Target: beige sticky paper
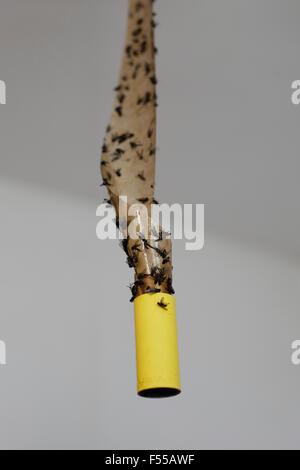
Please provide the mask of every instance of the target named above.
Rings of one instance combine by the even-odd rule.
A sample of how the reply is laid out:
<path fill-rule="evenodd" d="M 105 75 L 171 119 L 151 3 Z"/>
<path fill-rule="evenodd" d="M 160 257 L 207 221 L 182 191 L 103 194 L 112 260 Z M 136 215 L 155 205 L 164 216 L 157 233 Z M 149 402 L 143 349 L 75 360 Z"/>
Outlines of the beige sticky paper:
<path fill-rule="evenodd" d="M 156 108 L 157 104 L 156 89 L 155 56 L 154 35 L 155 19 L 153 15 L 152 0 L 129 0 L 126 38 L 121 67 L 119 81 L 117 86 L 113 112 L 107 130 L 102 150 L 101 169 L 104 184 L 109 192 L 110 200 L 116 211 L 118 223 L 122 225 L 120 217 L 119 196 L 127 196 L 127 211 L 132 204 L 143 203 L 147 209 L 150 227 L 151 205 L 154 201 L 155 162 L 156 152 Z M 145 238 L 134 239 L 129 236 L 123 240 L 123 246 L 129 266 L 135 268 L 135 282 L 132 287 L 132 299 L 142 294 L 155 291 L 173 294 L 172 281 L 172 270 L 171 243 L 170 239 L 162 239 L 161 227 L 155 239 Z M 134 218 L 131 214 L 128 218 L 128 225 Z"/>

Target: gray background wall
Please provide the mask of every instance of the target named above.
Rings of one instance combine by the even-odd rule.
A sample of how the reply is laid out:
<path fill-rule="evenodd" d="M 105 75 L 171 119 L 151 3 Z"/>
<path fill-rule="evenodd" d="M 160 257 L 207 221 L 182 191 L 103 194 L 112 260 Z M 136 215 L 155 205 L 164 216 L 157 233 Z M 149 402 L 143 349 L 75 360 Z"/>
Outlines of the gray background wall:
<path fill-rule="evenodd" d="M 0 0 L 0 78 L 7 83 L 7 105 L 0 105 L 0 240 L 0 338 L 7 344 L 7 365 L 0 368 L 0 449 L 13 448 L 299 448 L 299 410 L 300 368 L 290 364 L 291 342 L 300 336 L 299 301 L 300 272 L 299 211 L 299 133 L 300 107 L 291 105 L 291 82 L 299 78 L 300 3 L 296 0 L 187 0 L 161 0 L 156 3 L 159 25 L 157 30 L 159 94 L 158 123 L 157 196 L 160 201 L 206 203 L 205 250 L 196 253 L 186 252 L 182 241 L 174 244 L 175 281 L 183 394 L 171 399 L 151 401 L 136 397 L 133 310 L 128 301 L 131 276 L 117 242 L 96 240 L 96 208 L 106 194 L 99 186 L 98 164 L 102 137 L 111 110 L 125 28 L 126 0 Z"/>

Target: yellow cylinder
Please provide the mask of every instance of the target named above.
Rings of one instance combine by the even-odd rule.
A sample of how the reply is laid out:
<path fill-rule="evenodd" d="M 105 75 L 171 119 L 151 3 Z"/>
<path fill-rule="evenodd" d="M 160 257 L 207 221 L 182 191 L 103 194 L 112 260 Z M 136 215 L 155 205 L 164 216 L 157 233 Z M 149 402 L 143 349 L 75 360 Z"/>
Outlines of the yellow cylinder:
<path fill-rule="evenodd" d="M 176 314 L 176 305 L 175 298 L 171 295 L 164 293 L 157 293 L 153 294 L 144 294 L 134 299 L 135 317 L 136 353 L 137 375 L 137 390 L 139 395 L 151 398 L 166 397 L 176 395 L 180 393 L 180 379 L 178 349 L 177 337 Z"/>

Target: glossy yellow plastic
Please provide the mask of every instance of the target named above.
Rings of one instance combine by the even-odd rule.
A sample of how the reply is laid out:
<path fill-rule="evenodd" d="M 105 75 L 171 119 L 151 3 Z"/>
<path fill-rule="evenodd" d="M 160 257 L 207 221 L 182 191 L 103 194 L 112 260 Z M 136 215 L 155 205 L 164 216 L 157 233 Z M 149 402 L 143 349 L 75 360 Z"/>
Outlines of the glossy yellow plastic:
<path fill-rule="evenodd" d="M 180 379 L 178 349 L 176 317 L 176 305 L 175 298 L 171 295 L 164 293 L 157 293 L 153 294 L 144 294 L 134 299 L 135 316 L 136 353 L 137 373 L 137 390 L 139 395 L 152 398 L 176 395 L 181 392 L 180 385 Z"/>

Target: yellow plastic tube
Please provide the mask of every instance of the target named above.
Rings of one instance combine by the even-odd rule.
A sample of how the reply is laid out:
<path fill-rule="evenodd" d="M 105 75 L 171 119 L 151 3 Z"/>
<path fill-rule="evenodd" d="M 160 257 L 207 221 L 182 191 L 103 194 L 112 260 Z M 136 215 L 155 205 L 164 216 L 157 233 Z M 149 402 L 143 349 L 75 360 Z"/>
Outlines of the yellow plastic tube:
<path fill-rule="evenodd" d="M 136 353 L 137 373 L 137 388 L 138 394 L 145 397 L 154 398 L 169 397 L 180 393 L 180 378 L 176 318 L 176 305 L 175 298 L 171 295 L 164 293 L 156 293 L 154 294 L 144 294 L 139 296 L 134 300 L 135 316 Z"/>

